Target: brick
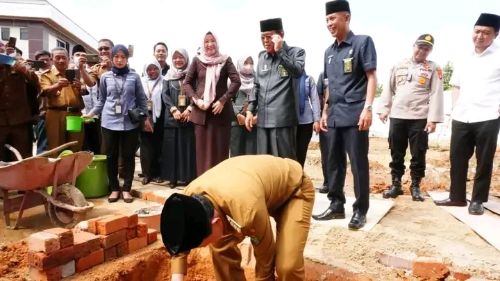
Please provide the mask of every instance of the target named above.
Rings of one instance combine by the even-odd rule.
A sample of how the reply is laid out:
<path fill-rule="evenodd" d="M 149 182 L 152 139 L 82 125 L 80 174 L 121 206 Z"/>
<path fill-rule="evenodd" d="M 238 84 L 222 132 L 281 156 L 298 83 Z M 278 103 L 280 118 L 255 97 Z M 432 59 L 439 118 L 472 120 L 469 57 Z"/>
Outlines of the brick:
<path fill-rule="evenodd" d="M 58 281 L 62 279 L 62 272 L 61 267 L 56 267 L 51 269 L 43 271 L 36 268 L 30 268 L 30 280 L 35 281 Z"/>
<path fill-rule="evenodd" d="M 117 258 L 117 248 L 115 247 L 110 247 L 112 248 L 105 249 L 104 252 L 104 259 L 105 261 L 109 261 L 113 259 Z"/>
<path fill-rule="evenodd" d="M 117 245 L 118 244 L 127 240 L 127 229 L 123 229 L 116 232 L 112 233 L 108 235 L 100 235 L 100 239 L 102 248 L 107 249 Z"/>
<path fill-rule="evenodd" d="M 74 232 L 74 243 L 75 255 L 75 259 L 78 259 L 100 249 L 101 247 L 100 237 L 91 233 L 87 232 L 84 232 L 80 231 L 82 232 Z"/>
<path fill-rule="evenodd" d="M 98 234 L 97 227 L 97 221 L 114 216 L 112 215 L 104 215 L 106 216 L 102 216 L 98 217 L 88 220 L 88 232 L 95 234 Z"/>
<path fill-rule="evenodd" d="M 29 251 L 35 252 L 39 252 L 50 253 L 56 251 L 60 249 L 60 244 L 58 236 L 50 233 L 42 232 L 38 232 L 29 236 L 27 240 L 28 247 Z"/>
<path fill-rule="evenodd" d="M 137 226 L 138 222 L 138 215 L 136 214 L 132 214 L 128 216 L 128 228 L 134 227 Z"/>
<path fill-rule="evenodd" d="M 126 241 L 121 243 L 116 246 L 117 256 L 117 257 L 121 257 L 129 254 L 128 241 Z"/>
<path fill-rule="evenodd" d="M 462 272 L 453 272 L 453 274 L 452 274 L 454 279 L 460 281 L 464 281 L 470 279 L 472 277 L 471 274 Z"/>
<path fill-rule="evenodd" d="M 71 260 L 71 261 L 61 266 L 62 270 L 62 277 L 65 278 L 74 275 L 76 271 L 75 262 L 75 260 Z"/>
<path fill-rule="evenodd" d="M 42 232 L 44 232 L 53 234 L 58 236 L 59 237 L 60 245 L 60 249 L 65 248 L 71 246 L 73 246 L 74 241 L 73 234 L 72 230 L 68 229 L 60 228 L 53 228 L 51 229 L 47 229 Z"/>
<path fill-rule="evenodd" d="M 414 276 L 425 279 L 437 280 L 441 280 L 446 278 L 450 273 L 449 269 L 447 265 L 443 263 L 443 261 L 438 259 L 426 257 L 418 257 L 413 261 L 412 270 Z"/>
<path fill-rule="evenodd" d="M 154 229 L 148 229 L 147 236 L 148 237 L 147 242 L 148 245 L 156 241 L 157 241 L 157 239 L 158 231 Z"/>
<path fill-rule="evenodd" d="M 127 228 L 127 240 L 130 240 L 137 237 L 137 227 L 135 226 L 136 227 Z"/>
<path fill-rule="evenodd" d="M 46 254 L 41 252 L 28 252 L 28 261 L 29 265 L 36 268 L 40 270 L 44 270 L 56 267 L 65 264 L 70 261 L 73 260 L 75 255 L 74 246 L 69 246 L 71 247 L 64 248 L 50 254 Z"/>
<path fill-rule="evenodd" d="M 89 254 L 81 258 L 76 261 L 76 272 L 79 273 L 85 270 L 102 263 L 104 262 L 104 251 L 101 247 L 100 249 Z"/>
<path fill-rule="evenodd" d="M 146 236 L 134 238 L 134 239 L 128 241 L 128 247 L 129 253 L 131 253 L 147 246 L 147 234 Z"/>
<path fill-rule="evenodd" d="M 105 235 L 107 235 L 120 230 L 125 229 L 128 227 L 128 217 L 126 216 L 120 215 L 116 215 L 114 216 L 102 219 L 97 221 L 97 228 L 98 234 Z"/>
<path fill-rule="evenodd" d="M 139 222 L 137 226 L 137 237 L 142 237 L 147 236 L 148 230 L 148 225 L 146 223 L 140 222 Z"/>

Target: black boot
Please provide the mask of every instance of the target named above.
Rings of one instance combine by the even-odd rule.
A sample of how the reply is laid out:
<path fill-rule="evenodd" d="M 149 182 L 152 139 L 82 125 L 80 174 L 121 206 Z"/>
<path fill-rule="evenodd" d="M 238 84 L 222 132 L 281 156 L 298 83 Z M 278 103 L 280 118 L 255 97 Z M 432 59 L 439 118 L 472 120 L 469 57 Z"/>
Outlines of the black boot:
<path fill-rule="evenodd" d="M 421 178 L 417 177 L 412 177 L 412 181 L 410 189 L 413 201 L 423 201 L 425 200 L 420 191 L 420 186 Z"/>
<path fill-rule="evenodd" d="M 383 192 L 383 198 L 395 198 L 403 194 L 403 192 L 401 184 L 401 177 L 399 176 L 392 176 L 392 184 L 389 190 Z"/>

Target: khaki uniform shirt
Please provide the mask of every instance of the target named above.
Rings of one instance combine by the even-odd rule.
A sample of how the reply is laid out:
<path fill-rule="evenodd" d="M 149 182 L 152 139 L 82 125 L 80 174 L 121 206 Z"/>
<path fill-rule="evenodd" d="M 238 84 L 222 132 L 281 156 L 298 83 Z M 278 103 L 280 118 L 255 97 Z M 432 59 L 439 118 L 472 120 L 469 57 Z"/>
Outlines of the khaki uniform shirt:
<path fill-rule="evenodd" d="M 410 58 L 403 61 L 392 68 L 389 81 L 385 87 L 381 97 L 381 105 L 377 113 L 389 113 L 389 117 L 403 119 L 427 119 L 428 122 L 443 122 L 444 118 L 443 99 L 443 89 L 442 70 L 438 65 L 431 61 L 426 61 L 422 63 L 416 63 Z"/>
<path fill-rule="evenodd" d="M 208 197 L 224 219 L 224 234 L 232 236 L 239 242 L 249 235 L 255 250 L 256 266 L 256 277 L 269 276 L 274 274 L 274 265 L 275 243 L 270 221 L 270 215 L 276 215 L 281 207 L 288 201 L 290 197 L 297 193 L 302 182 L 303 172 L 299 163 L 290 159 L 276 157 L 268 155 L 242 156 L 231 158 L 222 162 L 193 181 L 184 191 L 185 195 L 202 194 Z M 187 252 L 173 258 L 171 263 L 172 273 L 187 273 Z M 214 252 L 218 251 L 213 244 Z"/>
<path fill-rule="evenodd" d="M 57 83 L 60 78 L 64 78 L 64 73 L 60 73 L 54 66 L 51 69 L 44 72 L 41 76 L 40 80 L 40 84 L 42 89 L 41 96 L 43 97 L 47 97 L 47 108 L 50 109 L 52 108 L 61 109 L 64 107 L 70 107 L 82 109 L 84 108 L 83 100 L 80 94 L 79 90 L 71 86 L 71 85 L 63 88 L 56 94 L 50 94 L 46 91 L 49 87 Z"/>

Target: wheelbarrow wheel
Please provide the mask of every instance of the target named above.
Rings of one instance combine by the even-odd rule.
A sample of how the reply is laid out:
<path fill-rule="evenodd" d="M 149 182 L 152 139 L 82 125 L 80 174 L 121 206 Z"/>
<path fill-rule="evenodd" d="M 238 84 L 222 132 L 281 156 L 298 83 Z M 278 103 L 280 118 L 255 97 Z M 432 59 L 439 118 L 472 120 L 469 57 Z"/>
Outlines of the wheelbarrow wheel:
<path fill-rule="evenodd" d="M 86 201 L 84 196 L 78 189 L 73 186 L 69 185 L 64 185 L 59 187 L 54 199 L 60 202 L 79 207 L 86 205 Z M 48 213 L 51 220 L 55 225 L 61 226 L 65 227 L 74 225 L 76 223 L 75 218 L 76 213 L 70 210 L 58 207 L 53 204 L 49 203 L 48 209 Z"/>

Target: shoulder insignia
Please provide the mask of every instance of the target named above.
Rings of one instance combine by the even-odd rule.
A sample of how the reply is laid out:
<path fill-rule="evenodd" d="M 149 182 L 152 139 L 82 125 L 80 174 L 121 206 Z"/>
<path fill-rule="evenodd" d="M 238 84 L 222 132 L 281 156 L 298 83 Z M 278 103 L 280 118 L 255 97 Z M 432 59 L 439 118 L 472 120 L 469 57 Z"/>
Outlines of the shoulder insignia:
<path fill-rule="evenodd" d="M 239 233 L 243 232 L 242 231 L 241 228 L 242 228 L 235 220 L 228 215 L 226 215 L 226 217 L 230 225 Z"/>
<path fill-rule="evenodd" d="M 441 67 L 438 66 L 436 69 L 439 79 L 442 80 L 443 76 L 443 72 L 441 68 Z"/>

